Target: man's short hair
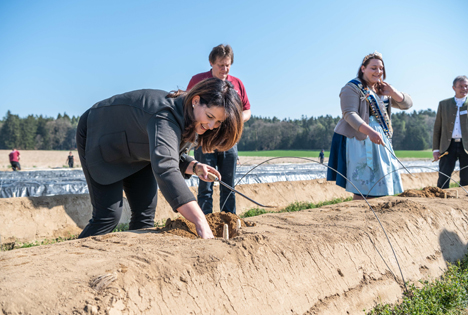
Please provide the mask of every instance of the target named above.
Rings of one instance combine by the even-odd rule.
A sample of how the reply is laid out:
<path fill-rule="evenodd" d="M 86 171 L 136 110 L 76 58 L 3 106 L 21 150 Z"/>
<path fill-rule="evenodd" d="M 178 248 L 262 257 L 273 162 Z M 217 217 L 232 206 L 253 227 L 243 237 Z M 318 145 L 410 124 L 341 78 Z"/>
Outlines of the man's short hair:
<path fill-rule="evenodd" d="M 454 80 L 453 83 L 453 87 L 455 87 L 457 83 L 457 82 L 466 80 L 467 81 L 468 81 L 468 77 L 464 75 L 459 75 L 461 76 L 457 76 Z"/>
<path fill-rule="evenodd" d="M 230 45 L 228 45 L 220 44 L 212 49 L 211 54 L 210 52 L 209 59 L 210 63 L 215 63 L 218 58 L 223 59 L 227 57 L 231 58 L 231 65 L 233 64 L 234 60 L 234 54 L 232 49 Z"/>

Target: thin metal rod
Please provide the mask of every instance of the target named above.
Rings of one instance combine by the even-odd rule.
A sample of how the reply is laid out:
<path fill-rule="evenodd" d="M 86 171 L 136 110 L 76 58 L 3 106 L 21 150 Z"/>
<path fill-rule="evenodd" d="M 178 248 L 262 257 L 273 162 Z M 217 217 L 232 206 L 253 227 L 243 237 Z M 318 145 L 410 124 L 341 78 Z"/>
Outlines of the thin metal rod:
<path fill-rule="evenodd" d="M 262 207 L 270 208 L 274 208 L 275 207 L 271 206 L 264 205 L 252 199 L 236 190 L 227 184 L 217 178 L 214 174 L 210 173 L 208 173 L 208 177 L 212 180 L 219 182 L 219 183 L 233 192 L 234 192 L 242 196 L 252 202 Z"/>
<path fill-rule="evenodd" d="M 352 185 L 359 193 L 370 209 L 373 213 L 386 237 L 387 241 L 389 244 L 398 267 L 402 278 L 404 288 L 407 293 L 408 291 L 407 286 L 404 277 L 403 273 L 394 249 L 390 240 L 379 218 L 367 199 L 362 193 L 354 184 L 354 183 L 345 176 L 333 168 L 329 166 L 316 161 L 309 158 L 301 157 L 286 156 L 284 157 L 277 157 L 271 158 L 261 163 L 254 167 L 245 174 L 237 183 L 237 184 L 248 174 L 256 168 L 265 163 L 275 159 L 286 158 L 294 158 L 307 160 L 324 166 L 329 169 L 330 169 L 346 179 L 346 181 Z"/>
<path fill-rule="evenodd" d="M 410 172 L 409 171 L 403 164 L 389 148 L 387 148 L 383 142 L 382 144 L 386 150 L 392 154 L 392 155 L 399 163 L 413 178 L 415 176 Z"/>

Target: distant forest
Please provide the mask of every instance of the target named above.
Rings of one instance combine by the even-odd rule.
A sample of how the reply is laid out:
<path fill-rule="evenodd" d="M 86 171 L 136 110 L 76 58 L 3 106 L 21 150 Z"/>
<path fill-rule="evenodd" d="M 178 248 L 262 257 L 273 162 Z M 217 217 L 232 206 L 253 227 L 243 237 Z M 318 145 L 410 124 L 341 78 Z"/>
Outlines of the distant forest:
<path fill-rule="evenodd" d="M 254 116 L 245 124 L 243 135 L 238 145 L 239 151 L 286 150 L 329 150 L 334 129 L 340 117 L 327 116 L 309 117 L 304 116 L 300 119 L 283 119 Z M 0 149 L 12 149 L 12 148 L 32 150 L 69 150 L 77 148 L 75 137 L 79 117 L 70 117 L 66 114 L 58 114 L 57 118 L 30 115 L 25 118 L 21 118 L 8 111 L 5 116 L 0 122 Z M 406 113 L 402 111 L 392 114 L 392 123 L 394 131 L 393 144 L 395 150 L 419 150 L 430 149 L 432 145 L 432 132 L 436 113 L 430 109 Z"/>
<path fill-rule="evenodd" d="M 76 133 L 79 117 L 70 117 L 65 113 L 64 115 L 58 114 L 57 118 L 30 115 L 25 118 L 21 118 L 17 115 L 13 115 L 10 110 L 0 122 L 0 149 L 10 149 L 14 148 L 26 150 L 70 150 L 76 148 Z"/>
<path fill-rule="evenodd" d="M 304 116 L 300 119 L 285 119 L 281 120 L 275 117 L 271 118 L 253 117 L 245 123 L 244 130 L 241 140 L 238 145 L 238 150 L 243 151 L 278 150 L 318 150 L 323 149 L 327 151 L 330 149 L 333 131 L 340 118 L 327 115 L 328 116 L 309 117 Z M 436 113 L 430 109 L 410 112 L 400 111 L 392 114 L 392 124 L 394 133 L 392 142 L 395 150 L 422 150 L 432 148 L 433 129 Z"/>

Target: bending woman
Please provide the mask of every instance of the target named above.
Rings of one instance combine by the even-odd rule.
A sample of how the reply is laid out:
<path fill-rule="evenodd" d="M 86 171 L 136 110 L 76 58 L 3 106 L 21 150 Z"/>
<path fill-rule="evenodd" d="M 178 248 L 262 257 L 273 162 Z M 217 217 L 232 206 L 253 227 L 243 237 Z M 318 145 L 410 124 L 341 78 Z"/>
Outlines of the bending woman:
<path fill-rule="evenodd" d="M 327 180 L 332 181 L 336 180 L 336 184 L 344 188 L 348 191 L 354 193 L 354 199 L 362 199 L 359 193 L 373 197 L 398 194 L 403 191 L 400 173 L 393 171 L 399 168 L 399 164 L 389 151 L 393 152 L 391 141 L 393 131 L 391 125 L 391 107 L 407 110 L 412 106 L 412 101 L 409 95 L 401 92 L 382 80 L 386 78 L 385 66 L 381 54 L 376 52 L 365 57 L 358 71 L 358 77 L 347 83 L 342 89 L 340 94 L 342 114 L 342 118 L 335 127 L 328 165 L 348 178 L 359 190 L 330 168 L 327 172 Z"/>
<path fill-rule="evenodd" d="M 84 237 L 109 233 L 117 226 L 121 216 L 124 190 L 131 209 L 131 220 L 129 226 L 131 230 L 153 227 L 157 198 L 158 187 L 174 211 L 178 212 L 196 225 L 198 235 L 203 238 L 214 238 L 204 215 L 184 179 L 196 173 L 201 180 L 210 181 L 207 173 L 212 173 L 221 178 L 217 170 L 205 164 L 199 163 L 187 155 L 190 144 L 196 142 L 204 151 L 227 150 L 239 141 L 243 128 L 242 104 L 237 93 L 230 82 L 214 78 L 200 82 L 187 93 L 180 91 L 173 93 L 157 90 L 139 90 L 117 95 L 97 103 L 82 115 L 78 125 L 77 136 L 78 152 L 87 182 L 93 208 L 92 218 L 79 237 Z"/>

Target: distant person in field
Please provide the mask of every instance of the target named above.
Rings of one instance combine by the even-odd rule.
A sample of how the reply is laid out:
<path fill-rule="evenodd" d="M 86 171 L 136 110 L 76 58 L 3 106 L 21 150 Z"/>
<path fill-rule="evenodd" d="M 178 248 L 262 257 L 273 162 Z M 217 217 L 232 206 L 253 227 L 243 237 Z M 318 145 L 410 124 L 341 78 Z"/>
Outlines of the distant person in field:
<path fill-rule="evenodd" d="M 451 176 L 458 158 L 460 165 L 460 184 L 464 186 L 468 185 L 468 125 L 467 118 L 468 102 L 467 98 L 468 90 L 468 76 L 459 76 L 454 79 L 452 88 L 455 92 L 455 96 L 448 99 L 442 100 L 439 104 L 433 131 L 433 154 L 434 160 L 439 160 L 439 171 L 444 174 L 440 174 L 437 183 L 437 187 L 442 188 L 449 188 L 450 180 L 447 176 Z M 441 157 L 446 152 L 449 154 Z"/>
<path fill-rule="evenodd" d="M 68 163 L 69 168 L 73 168 L 74 164 L 74 157 L 71 151 L 70 150 L 69 155 L 66 160 L 67 165 Z"/>
<path fill-rule="evenodd" d="M 187 87 L 187 92 L 191 90 L 194 85 L 203 80 L 214 77 L 223 80 L 231 82 L 239 95 L 242 102 L 243 110 L 243 118 L 244 122 L 249 120 L 251 116 L 250 103 L 244 86 L 241 80 L 228 74 L 234 61 L 234 54 L 230 45 L 225 45 L 221 44 L 213 48 L 209 56 L 209 62 L 212 68 L 206 72 L 200 73 L 192 77 Z M 223 178 L 223 181 L 232 187 L 236 186 L 234 182 L 237 164 L 238 156 L 237 144 L 227 151 L 216 150 L 209 152 L 205 151 L 202 147 L 195 149 L 194 155 L 196 160 L 209 165 L 218 169 Z M 213 212 L 213 182 L 208 182 L 200 181 L 198 189 L 198 203 L 204 213 L 208 214 Z M 236 207 L 235 194 L 220 184 L 220 210 L 225 212 L 236 213 Z"/>
<path fill-rule="evenodd" d="M 393 130 L 391 124 L 391 107 L 407 110 L 412 106 L 412 98 L 407 94 L 400 92 L 388 83 L 383 81 L 386 77 L 386 70 L 381 53 L 376 52 L 365 56 L 359 68 L 357 77 L 349 82 L 342 88 L 340 93 L 342 117 L 335 128 L 328 162 L 329 166 L 344 175 L 355 185 L 357 189 L 343 177 L 331 169 L 327 169 L 327 180 L 332 181 L 354 194 L 354 199 L 362 199 L 359 191 L 365 196 L 375 197 L 398 194 L 403 191 L 401 178 L 398 170 L 400 166 L 397 161 L 389 151 L 393 152 L 391 141 Z"/>
<path fill-rule="evenodd" d="M 324 150 L 322 149 L 319 154 L 320 163 L 323 164 L 324 160 Z"/>
<path fill-rule="evenodd" d="M 19 162 L 20 158 L 20 153 L 15 147 L 9 154 L 9 158 L 11 166 L 13 171 L 21 170 L 21 167 Z"/>

